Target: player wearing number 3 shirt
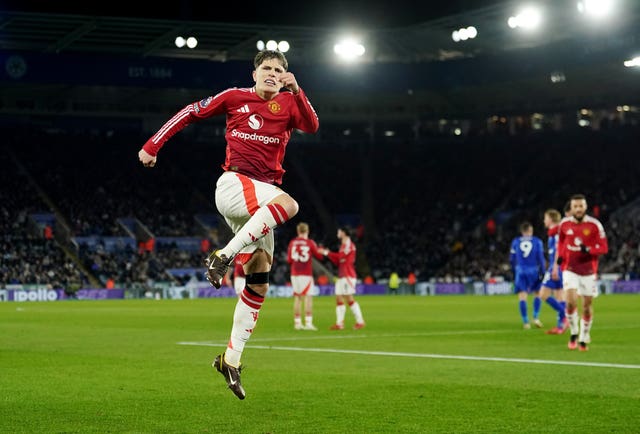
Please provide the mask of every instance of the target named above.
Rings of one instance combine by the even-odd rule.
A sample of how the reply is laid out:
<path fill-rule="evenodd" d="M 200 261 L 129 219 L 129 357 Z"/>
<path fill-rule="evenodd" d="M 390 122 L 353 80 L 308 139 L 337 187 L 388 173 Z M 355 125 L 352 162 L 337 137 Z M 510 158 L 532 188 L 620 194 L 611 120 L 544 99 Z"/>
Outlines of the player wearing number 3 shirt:
<path fill-rule="evenodd" d="M 293 289 L 294 303 L 294 329 L 299 330 L 317 330 L 313 323 L 312 306 L 312 299 L 314 287 L 312 260 L 314 257 L 319 260 L 325 258 L 318 250 L 316 243 L 311 239 L 309 239 L 309 227 L 307 223 L 302 222 L 297 225 L 297 237 L 291 240 L 288 247 L 287 256 L 287 260 L 291 269 L 291 281 Z M 304 297 L 305 322 L 304 327 L 301 320 L 301 305 Z"/>

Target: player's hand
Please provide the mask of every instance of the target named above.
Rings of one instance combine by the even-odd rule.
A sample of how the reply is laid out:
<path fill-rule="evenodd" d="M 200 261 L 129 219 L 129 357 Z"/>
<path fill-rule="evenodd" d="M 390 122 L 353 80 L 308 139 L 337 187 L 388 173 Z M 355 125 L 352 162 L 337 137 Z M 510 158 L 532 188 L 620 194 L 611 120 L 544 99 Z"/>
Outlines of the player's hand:
<path fill-rule="evenodd" d="M 294 94 L 298 94 L 300 89 L 293 73 L 289 72 L 286 72 L 280 75 L 280 83 L 281 81 L 283 87 L 287 88 L 293 92 Z"/>
<path fill-rule="evenodd" d="M 582 244 L 580 246 L 580 251 L 585 254 L 588 254 L 590 250 L 586 245 Z"/>
<path fill-rule="evenodd" d="M 138 157 L 141 163 L 146 167 L 154 167 L 156 163 L 157 158 L 156 157 L 149 154 L 143 149 L 141 149 L 138 154 Z"/>

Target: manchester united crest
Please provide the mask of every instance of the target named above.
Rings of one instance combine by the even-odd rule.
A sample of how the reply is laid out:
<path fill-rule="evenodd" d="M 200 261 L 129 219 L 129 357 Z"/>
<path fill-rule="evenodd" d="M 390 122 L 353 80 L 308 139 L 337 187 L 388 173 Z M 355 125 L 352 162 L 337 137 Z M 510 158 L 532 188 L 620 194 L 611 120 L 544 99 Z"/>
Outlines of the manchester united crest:
<path fill-rule="evenodd" d="M 274 114 L 276 114 L 280 112 L 281 111 L 281 107 L 278 102 L 274 101 L 270 101 L 268 104 L 268 107 L 270 111 Z"/>
<path fill-rule="evenodd" d="M 590 229 L 583 229 L 583 233 L 586 237 L 587 236 L 590 234 Z"/>

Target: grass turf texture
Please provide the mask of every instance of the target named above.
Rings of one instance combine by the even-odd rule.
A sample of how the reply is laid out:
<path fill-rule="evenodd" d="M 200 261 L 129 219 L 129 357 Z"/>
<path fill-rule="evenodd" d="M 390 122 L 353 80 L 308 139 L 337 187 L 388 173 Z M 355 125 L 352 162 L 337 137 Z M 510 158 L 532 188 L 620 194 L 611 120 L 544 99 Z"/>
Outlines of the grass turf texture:
<path fill-rule="evenodd" d="M 18 433 L 89 432 L 157 433 L 162 432 L 313 433 L 481 433 L 601 433 L 636 433 L 640 431 L 640 369 L 423 357 L 419 355 L 449 355 L 640 365 L 640 295 L 610 295 L 597 298 L 590 352 L 572 352 L 566 349 L 567 336 L 544 335 L 544 329 L 522 330 L 515 296 L 359 296 L 367 326 L 364 330 L 352 331 L 353 317 L 348 309 L 346 331 L 328 331 L 335 318 L 333 297 L 315 297 L 314 313 L 319 332 L 293 331 L 292 299 L 266 299 L 258 325 L 243 355 L 243 381 L 248 397 L 241 402 L 227 388 L 223 377 L 209 366 L 215 356 L 226 347 L 235 299 L 75 301 L 40 303 L 0 303 L 0 432 Z M 556 317 L 545 304 L 540 318 L 549 329 Z M 177 345 L 181 342 L 207 342 L 211 345 Z M 363 351 L 359 353 L 321 352 L 317 350 Z"/>

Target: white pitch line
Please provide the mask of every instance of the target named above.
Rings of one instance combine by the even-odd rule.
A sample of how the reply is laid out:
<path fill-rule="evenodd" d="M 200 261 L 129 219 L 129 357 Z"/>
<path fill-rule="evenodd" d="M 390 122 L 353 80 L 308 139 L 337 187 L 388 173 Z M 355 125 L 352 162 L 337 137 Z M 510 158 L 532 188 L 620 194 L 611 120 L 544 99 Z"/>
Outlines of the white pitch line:
<path fill-rule="evenodd" d="M 554 365 L 597 367 L 627 369 L 640 369 L 640 365 L 590 362 L 582 362 L 536 359 L 493 357 L 470 356 L 420 353 L 393 352 L 377 351 L 348 350 L 342 349 L 318 348 L 290 347 L 277 346 L 250 345 L 246 348 L 288 351 L 331 353 L 367 355 L 422 358 L 458 360 L 479 361 L 487 361 L 511 363 L 543 364 Z M 201 342 L 178 342 L 179 345 L 203 346 L 219 346 L 220 344 Z"/>
<path fill-rule="evenodd" d="M 319 340 L 354 339 L 376 337 L 374 338 L 383 337 L 401 338 L 406 337 L 420 337 L 475 334 L 487 334 L 510 333 L 514 333 L 514 330 L 500 329 L 495 330 L 475 330 L 471 331 L 467 330 L 453 331 L 431 332 L 399 333 L 389 334 L 391 333 L 384 333 L 372 335 L 361 333 L 347 335 L 343 334 L 335 334 L 330 336 L 322 335 L 318 336 L 304 333 L 297 337 L 286 337 L 252 338 L 250 342 L 287 341 L 302 341 Z M 216 341 L 198 341 L 202 343 L 213 343 Z M 190 342 L 186 343 L 178 342 L 184 345 L 193 344 Z"/>
<path fill-rule="evenodd" d="M 252 337 L 251 342 L 288 341 L 332 340 L 337 339 L 353 339 L 387 337 L 395 338 L 416 337 L 445 336 L 496 334 L 528 333 L 528 331 L 524 331 L 520 328 L 516 329 L 504 329 L 474 330 L 438 331 L 428 332 L 396 333 L 384 333 L 368 334 L 360 332 L 353 334 L 334 334 L 330 336 L 322 335 L 316 335 L 309 333 L 301 332 L 300 336 L 292 337 L 268 337 L 262 338 L 256 337 Z M 597 328 L 600 330 L 636 329 L 640 326 L 625 326 L 609 327 L 606 326 Z M 212 344 L 217 341 L 198 341 L 204 344 Z M 186 345 L 191 345 L 195 343 L 191 342 L 180 342 L 177 344 Z M 221 345 L 225 345 L 229 340 L 225 340 Z"/>

